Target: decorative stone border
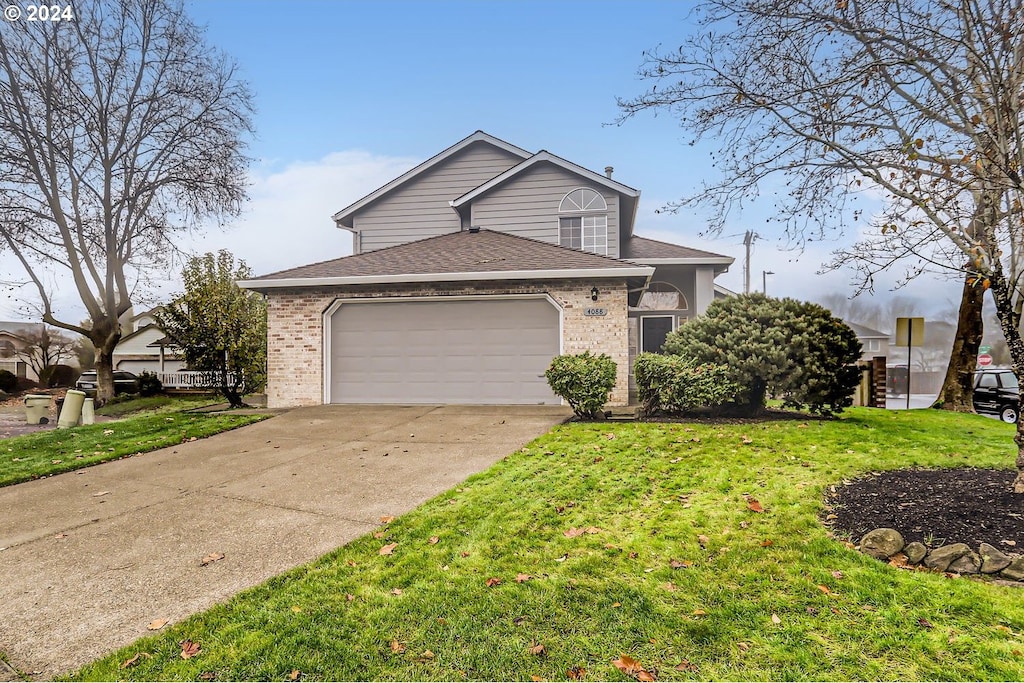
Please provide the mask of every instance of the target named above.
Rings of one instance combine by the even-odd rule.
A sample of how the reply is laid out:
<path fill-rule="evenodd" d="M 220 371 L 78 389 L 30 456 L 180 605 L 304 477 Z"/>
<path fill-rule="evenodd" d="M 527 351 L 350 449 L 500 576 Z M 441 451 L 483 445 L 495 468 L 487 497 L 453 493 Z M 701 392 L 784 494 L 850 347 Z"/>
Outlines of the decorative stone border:
<path fill-rule="evenodd" d="M 901 554 L 908 566 L 920 565 L 939 572 L 948 572 L 960 574 L 984 574 L 1019 582 L 1024 581 L 1024 555 L 1012 555 L 1004 553 L 987 543 L 981 543 L 976 553 L 965 543 L 954 543 L 932 549 L 919 542 L 906 543 L 899 531 L 889 528 L 879 528 L 866 533 L 860 540 L 859 550 L 874 558 L 882 560 L 897 560 L 902 564 Z"/>

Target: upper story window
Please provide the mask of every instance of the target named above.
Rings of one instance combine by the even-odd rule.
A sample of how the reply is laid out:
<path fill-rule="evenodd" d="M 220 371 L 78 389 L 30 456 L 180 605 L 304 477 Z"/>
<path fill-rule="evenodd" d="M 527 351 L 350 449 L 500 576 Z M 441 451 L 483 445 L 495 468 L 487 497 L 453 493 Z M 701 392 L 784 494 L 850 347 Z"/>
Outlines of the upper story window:
<path fill-rule="evenodd" d="M 590 188 L 577 188 L 564 196 L 559 207 L 559 213 L 577 215 L 559 216 L 559 241 L 562 246 L 607 255 L 608 251 L 607 218 L 607 203 L 601 194 Z"/>

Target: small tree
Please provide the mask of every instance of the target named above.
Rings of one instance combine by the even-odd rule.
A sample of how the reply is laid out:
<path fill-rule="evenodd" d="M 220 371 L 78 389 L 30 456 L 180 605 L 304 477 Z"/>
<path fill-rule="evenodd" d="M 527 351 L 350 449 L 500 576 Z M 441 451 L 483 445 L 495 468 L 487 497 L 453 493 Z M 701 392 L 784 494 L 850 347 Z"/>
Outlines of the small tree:
<path fill-rule="evenodd" d="M 615 385 L 616 375 L 616 363 L 606 354 L 594 355 L 587 351 L 582 354 L 556 356 L 546 371 L 545 376 L 553 392 L 567 402 L 578 417 L 586 419 L 598 418 Z"/>
<path fill-rule="evenodd" d="M 172 303 L 155 314 L 156 322 L 182 350 L 189 368 L 204 372 L 206 386 L 223 394 L 233 408 L 243 406 L 242 391 L 257 391 L 264 386 L 266 375 L 266 307 L 261 295 L 238 288 L 236 281 L 251 277 L 251 271 L 243 261 L 235 262 L 234 255 L 222 249 L 216 256 L 211 253 L 190 259 L 183 271 L 184 293 Z"/>
<path fill-rule="evenodd" d="M 827 415 L 838 412 L 852 404 L 851 395 L 859 380 L 859 372 L 854 365 L 860 356 L 861 346 L 851 328 L 819 305 L 790 299 L 773 299 L 760 294 L 748 294 L 715 301 L 702 316 L 669 335 L 664 347 L 666 353 L 684 356 L 697 362 L 727 366 L 730 380 L 740 387 L 736 401 L 741 413 L 755 415 L 763 411 L 767 393 L 783 395 L 787 406 L 808 407 L 811 411 Z"/>
<path fill-rule="evenodd" d="M 58 364 L 63 360 L 72 358 L 75 354 L 74 348 L 76 343 L 74 339 L 45 325 L 39 325 L 31 328 L 20 330 L 16 333 L 26 344 L 16 352 L 18 357 L 25 361 L 40 380 L 48 368 Z"/>

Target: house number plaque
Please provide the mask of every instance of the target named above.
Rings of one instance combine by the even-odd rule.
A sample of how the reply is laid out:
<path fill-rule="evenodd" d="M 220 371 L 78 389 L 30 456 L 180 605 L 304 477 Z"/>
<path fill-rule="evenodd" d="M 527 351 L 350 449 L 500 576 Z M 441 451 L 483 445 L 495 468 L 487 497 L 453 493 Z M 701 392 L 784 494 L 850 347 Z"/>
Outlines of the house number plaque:
<path fill-rule="evenodd" d="M 607 315 L 607 308 L 599 308 L 591 307 L 585 309 L 585 316 L 594 317 L 603 316 Z"/>

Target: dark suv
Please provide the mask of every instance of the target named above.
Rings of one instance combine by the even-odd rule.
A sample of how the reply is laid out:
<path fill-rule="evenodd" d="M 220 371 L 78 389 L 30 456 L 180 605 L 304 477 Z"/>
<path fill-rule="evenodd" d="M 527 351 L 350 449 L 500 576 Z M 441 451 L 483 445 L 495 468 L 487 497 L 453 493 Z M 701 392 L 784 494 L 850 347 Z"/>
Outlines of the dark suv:
<path fill-rule="evenodd" d="M 973 402 L 976 412 L 996 415 L 1003 421 L 1009 423 L 1016 423 L 1019 409 L 1019 388 L 1017 378 L 1011 370 L 1003 369 L 985 369 L 976 371 Z"/>
<path fill-rule="evenodd" d="M 131 372 L 119 370 L 114 370 L 113 374 L 115 393 L 139 393 L 139 381 L 137 376 Z M 76 388 L 87 393 L 94 393 L 98 387 L 97 370 L 86 370 L 80 377 L 76 383 Z"/>

